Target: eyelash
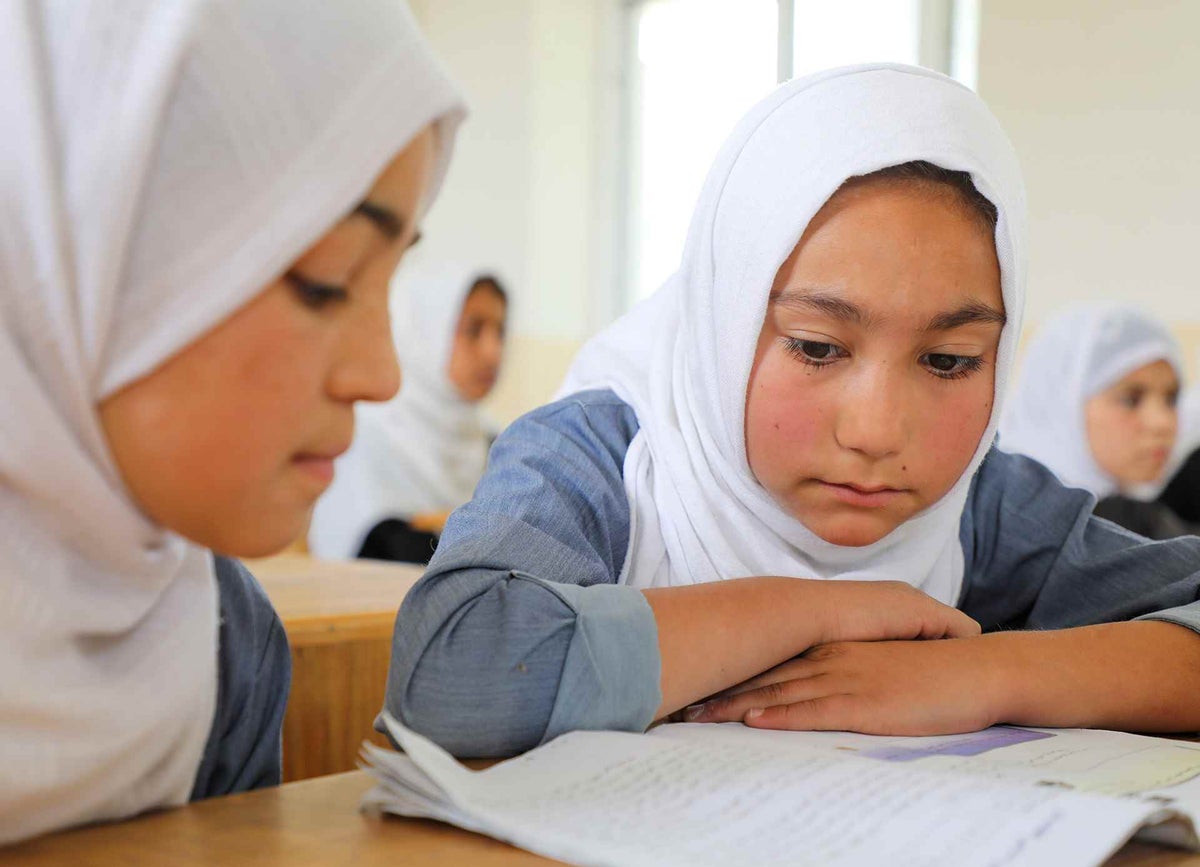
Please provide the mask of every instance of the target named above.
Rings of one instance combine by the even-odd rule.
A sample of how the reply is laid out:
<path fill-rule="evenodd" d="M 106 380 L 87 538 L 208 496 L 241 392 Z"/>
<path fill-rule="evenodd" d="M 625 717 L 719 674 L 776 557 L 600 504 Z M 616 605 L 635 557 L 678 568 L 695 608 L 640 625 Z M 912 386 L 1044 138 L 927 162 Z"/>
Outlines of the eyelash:
<path fill-rule="evenodd" d="M 827 367 L 839 358 L 849 357 L 847 352 L 836 345 L 819 341 L 804 340 L 796 338 L 784 338 L 785 349 L 795 358 L 802 363 L 815 368 Z M 921 358 L 929 359 L 934 357 L 954 359 L 956 365 L 955 369 L 948 371 L 939 371 L 926 365 L 927 371 L 934 377 L 944 380 L 959 380 L 968 377 L 983 367 L 984 361 L 978 356 L 965 356 L 942 353 L 928 353 Z M 825 350 L 832 350 L 835 354 L 822 357 L 813 357 L 809 351 L 819 348 Z"/>
<path fill-rule="evenodd" d="M 333 304 L 344 302 L 349 299 L 349 293 L 345 288 L 308 280 L 292 272 L 288 272 L 284 276 L 292 285 L 301 303 L 313 310 L 322 310 Z"/>

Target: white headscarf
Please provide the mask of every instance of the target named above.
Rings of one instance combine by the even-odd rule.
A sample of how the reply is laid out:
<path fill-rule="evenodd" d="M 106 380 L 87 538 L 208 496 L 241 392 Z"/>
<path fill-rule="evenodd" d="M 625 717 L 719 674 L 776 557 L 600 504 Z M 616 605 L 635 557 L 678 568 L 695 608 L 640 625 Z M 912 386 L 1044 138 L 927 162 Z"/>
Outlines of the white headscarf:
<path fill-rule="evenodd" d="M 492 431 L 479 405 L 462 399 L 448 375 L 455 335 L 467 297 L 477 281 L 493 272 L 457 264 L 424 267 L 420 261 L 406 263 L 394 279 L 393 322 L 402 373 L 401 392 L 387 404 L 361 405 L 356 410 L 357 434 L 352 448 L 337 461 L 335 481 L 318 502 L 309 533 L 310 551 L 322 557 L 345 559 L 355 557 L 369 531 L 383 520 L 451 510 L 468 501 L 484 472 Z"/>
<path fill-rule="evenodd" d="M 458 98 L 401 2 L 360 0 L 331 7 L 325 2 L 102 0 L 9 0 L 0 9 L 0 394 L 0 843 L 78 822 L 124 817 L 148 808 L 184 803 L 192 787 L 215 710 L 218 603 L 211 553 L 150 522 L 133 503 L 105 443 L 97 402 L 152 370 L 249 301 L 368 192 L 377 174 L 420 129 L 439 117 L 439 181 L 460 114 Z"/>
<path fill-rule="evenodd" d="M 842 68 L 799 79 L 779 87 L 740 122 L 711 168 L 693 217 L 680 268 L 657 293 L 585 346 L 569 375 L 564 391 L 609 387 L 634 408 L 641 427 L 625 456 L 624 479 L 632 514 L 631 541 L 622 580 L 638 586 L 675 585 L 754 575 L 903 580 L 948 603 L 958 600 L 964 561 L 957 534 L 969 483 L 993 439 L 997 410 L 961 478 L 940 501 L 868 547 L 844 547 L 827 543 L 778 506 L 750 472 L 744 440 L 744 406 L 749 375 L 774 276 L 818 210 L 847 178 L 909 161 L 926 160 L 948 169 L 971 172 L 975 185 L 1000 211 L 995 236 L 1007 322 L 1000 341 L 996 381 L 997 408 L 1011 367 L 1023 306 L 1025 262 L 1025 201 L 1018 163 L 1006 136 L 979 97 L 953 80 L 924 69 L 888 64 Z"/>
<path fill-rule="evenodd" d="M 1050 469 L 1064 484 L 1085 489 L 1100 499 L 1117 493 L 1121 485 L 1094 460 L 1086 428 L 1086 401 L 1140 367 L 1158 360 L 1168 361 L 1182 379 L 1182 360 L 1177 342 L 1165 325 L 1131 305 L 1112 303 L 1081 304 L 1048 320 L 1027 348 L 1020 376 L 1002 420 L 999 445 L 1005 451 L 1030 456 Z M 1166 483 L 1162 481 L 1127 492 L 1141 499 L 1152 499 Z"/>

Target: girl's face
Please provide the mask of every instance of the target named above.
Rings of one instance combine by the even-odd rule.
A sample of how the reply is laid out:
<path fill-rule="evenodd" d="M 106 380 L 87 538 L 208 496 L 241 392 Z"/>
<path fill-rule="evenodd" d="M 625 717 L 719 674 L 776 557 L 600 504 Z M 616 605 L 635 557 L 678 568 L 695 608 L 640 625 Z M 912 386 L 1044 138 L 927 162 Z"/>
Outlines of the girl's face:
<path fill-rule="evenodd" d="M 1005 316 L 992 229 L 951 190 L 937 185 L 864 180 L 841 189 L 820 210 L 775 278 L 747 390 L 745 432 L 750 469 L 775 501 L 825 541 L 846 546 L 870 545 L 947 493 L 967 467 L 988 424 L 993 404 L 996 354 Z"/>
<path fill-rule="evenodd" d="M 359 209 L 339 222 L 248 304 L 148 375 L 104 399 L 99 406 L 100 419 L 119 470 L 138 505 L 153 521 L 221 554 L 259 557 L 279 550 L 304 530 L 312 504 L 333 479 L 333 459 L 348 448 L 353 434 L 353 404 L 359 400 L 386 400 L 398 390 L 400 378 L 388 316 L 388 280 L 414 238 L 416 216 L 431 174 L 434 155 L 433 135 L 427 128 L 384 169 Z"/>
<path fill-rule="evenodd" d="M 490 393 L 498 377 L 503 355 L 506 323 L 507 303 L 503 295 L 488 281 L 481 281 L 468 294 L 456 329 L 447 374 L 462 399 L 472 403 L 480 401 Z"/>
<path fill-rule="evenodd" d="M 1138 368 L 1088 401 L 1085 408 L 1087 434 L 1092 453 L 1099 466 L 1123 487 L 1155 481 L 1162 475 L 1176 438 L 1178 425 L 1176 405 L 1180 384 L 1174 369 L 1166 360 L 1159 360 Z"/>

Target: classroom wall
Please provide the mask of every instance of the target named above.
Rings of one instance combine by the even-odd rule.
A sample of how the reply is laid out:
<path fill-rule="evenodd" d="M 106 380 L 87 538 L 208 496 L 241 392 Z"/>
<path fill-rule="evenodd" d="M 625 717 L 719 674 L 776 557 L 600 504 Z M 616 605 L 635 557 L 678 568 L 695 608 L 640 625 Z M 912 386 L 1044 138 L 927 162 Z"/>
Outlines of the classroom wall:
<path fill-rule="evenodd" d="M 1200 27 L 1200 3 L 1188 0 L 982 0 L 978 88 L 1010 134 L 1021 158 L 1029 191 L 1031 244 L 1028 320 L 1033 324 L 1070 302 L 1092 298 L 1130 299 L 1172 322 L 1187 344 L 1190 363 L 1195 367 L 1200 346 L 1200 272 L 1195 265 L 1200 223 L 1200 57 L 1194 46 Z"/>

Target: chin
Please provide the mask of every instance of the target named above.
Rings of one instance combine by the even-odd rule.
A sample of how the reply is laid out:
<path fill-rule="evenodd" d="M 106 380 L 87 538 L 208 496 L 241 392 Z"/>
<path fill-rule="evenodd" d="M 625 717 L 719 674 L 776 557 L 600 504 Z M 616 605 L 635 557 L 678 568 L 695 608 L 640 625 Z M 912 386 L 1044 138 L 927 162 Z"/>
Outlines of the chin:
<path fill-rule="evenodd" d="M 809 530 L 828 543 L 844 547 L 864 547 L 878 542 L 890 533 L 896 526 L 892 522 L 858 516 L 811 522 L 800 519 Z"/>
<path fill-rule="evenodd" d="M 210 532 L 188 537 L 194 542 L 210 549 L 216 553 L 227 557 L 251 559 L 266 557 L 279 553 L 307 532 L 309 512 L 305 512 L 301 517 L 291 520 L 275 514 L 270 522 L 245 521 L 239 526 L 213 528 Z"/>

